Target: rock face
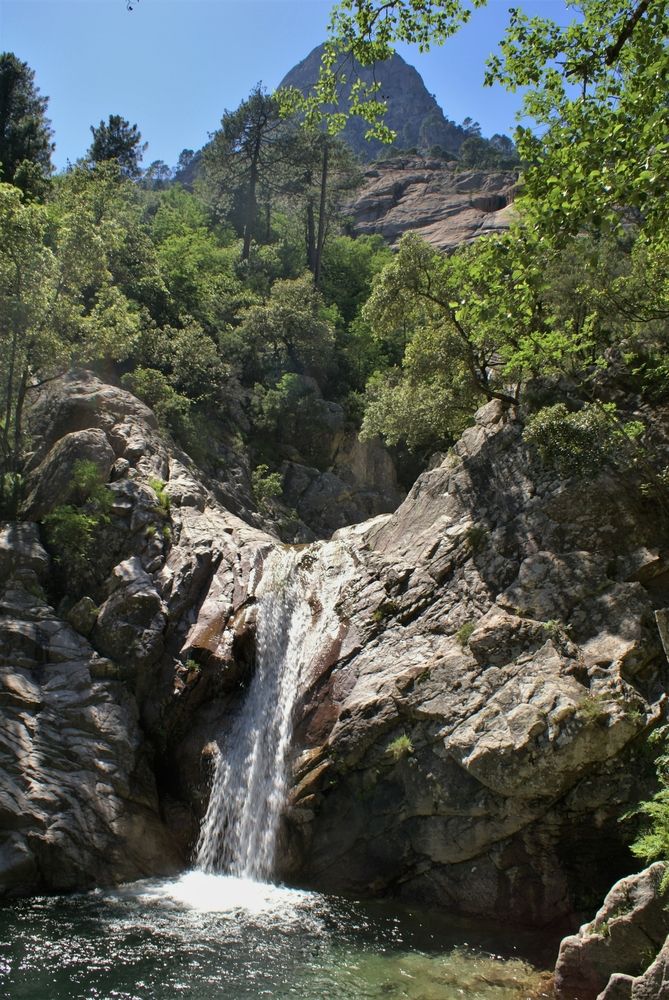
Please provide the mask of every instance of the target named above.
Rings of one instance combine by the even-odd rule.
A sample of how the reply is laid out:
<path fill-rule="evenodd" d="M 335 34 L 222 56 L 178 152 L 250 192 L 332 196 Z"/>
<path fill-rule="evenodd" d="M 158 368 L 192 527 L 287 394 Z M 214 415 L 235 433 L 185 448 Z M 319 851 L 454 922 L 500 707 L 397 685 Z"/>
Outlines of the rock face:
<path fill-rule="evenodd" d="M 543 924 L 594 905 L 614 879 L 633 869 L 620 816 L 649 790 L 645 735 L 665 711 L 668 668 L 654 613 L 664 629 L 669 598 L 669 562 L 665 537 L 632 485 L 603 474 L 587 482 L 556 480 L 524 446 L 519 416 L 491 402 L 443 462 L 420 477 L 399 510 L 338 531 L 333 540 L 305 553 L 313 579 L 355 569 L 336 608 L 340 626 L 305 670 L 298 691 L 292 787 L 281 833 L 281 874 L 322 888 L 421 900 L 470 914 Z M 169 450 L 149 410 L 127 393 L 87 376 L 64 379 L 44 393 L 32 414 L 35 442 L 26 522 L 1 531 L 0 673 L 2 790 L 0 836 L 0 893 L 72 888 L 164 871 L 186 861 L 207 801 L 213 745 L 241 704 L 255 661 L 255 592 L 275 539 L 221 508 L 184 455 Z M 91 574 L 58 604 L 51 564 L 34 519 L 61 498 L 41 492 L 41 475 L 72 454 L 72 434 L 90 444 L 110 478 L 111 520 L 102 530 Z M 667 973 L 662 951 L 650 970 L 613 968 L 618 975 L 658 981 Z M 608 918 L 612 932 L 625 923 L 617 912 Z M 318 629 L 318 606 L 313 604 L 310 627 Z M 356 460 L 374 467 L 375 457 L 361 454 Z"/>
<path fill-rule="evenodd" d="M 481 235 L 504 231 L 509 227 L 513 212 L 512 204 L 517 178 L 514 172 L 457 169 L 456 165 L 441 160 L 412 156 L 377 162 L 366 171 L 361 189 L 346 210 L 350 218 L 353 235 L 381 234 L 392 245 L 406 232 L 414 232 L 439 249 L 450 250 Z"/>
<path fill-rule="evenodd" d="M 660 887 L 665 865 L 657 863 L 639 874 L 623 878 L 610 891 L 593 921 L 581 927 L 577 934 L 563 939 L 555 971 L 555 994 L 557 1000 L 653 1000 L 669 996 L 669 914 Z"/>
<path fill-rule="evenodd" d="M 395 144 L 401 148 L 428 149 L 433 146 L 439 146 L 447 152 L 456 153 L 466 135 L 464 129 L 447 120 L 435 99 L 427 90 L 419 73 L 396 53 L 391 59 L 377 64 L 372 68 L 360 66 L 357 62 L 348 63 L 345 70 L 349 84 L 343 88 L 341 107 L 346 106 L 351 85 L 358 76 L 367 84 L 380 83 L 378 98 L 387 102 L 387 111 L 384 120 L 388 127 L 397 133 Z M 324 46 L 320 44 L 306 58 L 286 74 L 278 87 L 294 87 L 304 93 L 309 92 L 318 78 Z M 385 147 L 377 140 L 367 141 L 364 136 L 369 127 L 361 118 L 351 117 L 340 135 L 363 160 L 373 160 Z"/>
<path fill-rule="evenodd" d="M 159 763 L 165 737 L 162 727 L 168 709 L 178 724 L 180 695 L 198 682 L 203 693 L 210 682 L 206 667 L 186 665 L 180 649 L 192 626 L 204 592 L 210 594 L 215 577 L 217 600 L 201 610 L 199 634 L 227 617 L 246 598 L 248 577 L 259 551 L 271 541 L 219 507 L 185 464 L 169 453 L 151 411 L 129 394 L 87 375 L 58 380 L 41 396 L 31 415 L 35 443 L 25 523 L 3 526 L 0 532 L 0 763 L 0 894 L 81 888 L 178 870 L 187 862 L 187 845 L 192 836 L 188 812 L 172 805 Z M 55 607 L 53 568 L 34 520 L 66 500 L 74 462 L 82 456 L 96 463 L 113 496 L 110 523 L 101 529 L 93 569 L 80 585 L 87 593 L 69 594 Z M 226 637 L 217 633 L 219 658 L 213 673 L 224 672 Z M 171 508 L 157 496 L 159 479 Z M 155 774 L 163 784 L 160 802 Z"/>
<path fill-rule="evenodd" d="M 0 760 L 3 768 L 0 786 L 0 894 L 28 892 L 46 888 L 60 890 L 85 887 L 175 870 L 183 861 L 160 817 L 157 792 L 134 700 L 123 684 L 102 679 L 108 668 L 86 639 L 55 614 L 44 593 L 50 565 L 35 524 L 24 523 L 0 529 L 0 549 L 3 571 L 0 595 Z"/>
<path fill-rule="evenodd" d="M 521 442 L 521 422 L 495 402 L 486 406 L 443 465 L 421 476 L 397 513 L 339 533 L 320 560 L 331 573 L 342 545 L 358 563 L 358 576 L 341 608 L 342 633 L 335 649 L 321 651 L 319 670 L 304 679 L 295 750 L 295 784 L 285 830 L 284 873 L 324 888 L 425 900 L 467 913 L 541 923 L 592 905 L 614 879 L 634 866 L 619 817 L 640 795 L 650 766 L 643 753 L 643 732 L 660 718 L 666 697 L 667 665 L 652 612 L 667 601 L 667 548 L 658 551 L 653 518 L 619 482 L 602 475 L 589 484 L 557 481 L 545 472 Z"/>

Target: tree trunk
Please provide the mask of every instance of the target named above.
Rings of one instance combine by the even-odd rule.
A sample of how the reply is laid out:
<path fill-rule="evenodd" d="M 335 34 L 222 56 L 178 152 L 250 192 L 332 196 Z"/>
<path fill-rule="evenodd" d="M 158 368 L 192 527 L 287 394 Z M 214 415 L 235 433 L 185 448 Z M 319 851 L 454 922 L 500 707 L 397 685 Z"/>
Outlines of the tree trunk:
<path fill-rule="evenodd" d="M 329 142 L 325 136 L 323 147 L 320 193 L 319 215 L 314 272 L 314 284 L 318 288 L 320 284 L 321 276 L 322 259 L 326 230 L 326 201 L 329 163 Z"/>
<path fill-rule="evenodd" d="M 314 209 L 312 200 L 310 199 L 307 205 L 306 232 L 306 243 L 307 267 L 315 275 L 316 253 L 316 238 Z"/>
<path fill-rule="evenodd" d="M 257 217 L 257 192 L 261 139 L 261 132 L 259 128 L 253 150 L 250 170 L 248 194 L 248 199 L 242 256 L 242 260 L 247 261 L 250 256 L 250 248 Z"/>

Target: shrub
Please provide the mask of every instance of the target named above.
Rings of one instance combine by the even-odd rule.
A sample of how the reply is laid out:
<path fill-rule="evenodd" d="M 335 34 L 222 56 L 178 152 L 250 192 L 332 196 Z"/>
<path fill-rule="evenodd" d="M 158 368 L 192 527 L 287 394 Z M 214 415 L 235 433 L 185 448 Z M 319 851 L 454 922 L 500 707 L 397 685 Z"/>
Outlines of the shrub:
<path fill-rule="evenodd" d="M 166 482 L 159 478 L 154 478 L 149 481 L 149 485 L 155 493 L 158 500 L 158 511 L 163 517 L 168 517 L 170 512 L 170 497 L 165 491 Z"/>
<path fill-rule="evenodd" d="M 260 464 L 252 471 L 252 493 L 260 509 L 266 512 L 269 508 L 269 501 L 273 498 L 281 495 L 283 491 L 282 476 L 279 472 L 270 473 L 268 465 Z"/>
<path fill-rule="evenodd" d="M 664 861 L 666 866 L 661 885 L 662 892 L 669 890 L 669 752 L 666 741 L 669 727 L 663 726 L 649 737 L 650 744 L 664 742 L 663 749 L 656 761 L 656 769 L 660 787 L 651 800 L 641 802 L 635 812 L 644 816 L 647 820 L 646 829 L 641 832 L 630 846 L 633 854 L 649 863 L 656 861 Z"/>
<path fill-rule="evenodd" d="M 396 762 L 413 752 L 414 748 L 411 738 L 405 733 L 403 733 L 390 743 L 384 752 Z"/>
<path fill-rule="evenodd" d="M 90 557 L 95 531 L 99 524 L 99 519 L 95 514 L 87 513 L 71 505 L 61 505 L 44 518 L 48 544 L 56 553 L 55 558 L 71 574 L 77 575 L 85 569 Z"/>
<path fill-rule="evenodd" d="M 605 464 L 612 463 L 619 457 L 622 445 L 640 436 L 645 429 L 638 420 L 623 425 L 616 418 L 615 404 L 586 404 L 578 411 L 570 412 L 564 403 L 558 403 L 540 410 L 527 421 L 523 438 L 536 448 L 543 462 L 561 475 L 584 477 L 597 474 Z"/>
<path fill-rule="evenodd" d="M 456 639 L 463 648 L 467 646 L 470 638 L 476 626 L 475 621 L 467 621 L 458 630 L 456 634 Z"/>
<path fill-rule="evenodd" d="M 54 551 L 55 559 L 65 570 L 70 586 L 76 589 L 81 583 L 81 578 L 91 567 L 92 550 L 97 533 L 101 526 L 108 523 L 113 497 L 112 493 L 104 483 L 99 469 L 95 463 L 89 460 L 79 460 L 74 464 L 68 492 L 73 503 L 58 506 L 43 519 L 48 544 Z"/>
<path fill-rule="evenodd" d="M 165 375 L 157 369 L 138 367 L 134 371 L 123 376 L 121 380 L 123 386 L 153 409 L 160 423 L 166 425 L 176 433 L 183 432 L 187 425 L 190 409 L 190 400 L 175 390 Z"/>
<path fill-rule="evenodd" d="M 473 555 L 480 551 L 483 547 L 488 535 L 487 529 L 480 525 L 472 525 L 466 530 L 465 538 L 469 551 Z"/>

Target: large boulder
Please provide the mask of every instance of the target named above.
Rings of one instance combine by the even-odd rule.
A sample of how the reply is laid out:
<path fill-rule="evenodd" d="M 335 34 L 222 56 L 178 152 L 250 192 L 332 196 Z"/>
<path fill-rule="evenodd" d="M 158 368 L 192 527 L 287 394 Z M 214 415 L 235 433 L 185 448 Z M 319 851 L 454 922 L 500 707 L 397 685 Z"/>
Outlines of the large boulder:
<path fill-rule="evenodd" d="M 656 1000 L 669 994 L 669 982 L 666 978 L 668 956 L 665 941 L 669 932 L 669 913 L 661 886 L 666 865 L 657 863 L 638 874 L 623 878 L 613 886 L 594 919 L 580 928 L 578 933 L 562 940 L 555 971 L 555 1000 L 640 1000 L 643 996 Z M 658 992 L 649 992 L 652 983 Z"/>
<path fill-rule="evenodd" d="M 140 728 L 136 704 L 123 684 L 96 679 L 106 666 L 89 642 L 57 615 L 45 594 L 47 555 L 40 545 L 36 525 L 25 524 L 1 531 L 3 559 L 9 570 L 0 582 L 0 750 L 3 778 L 0 788 L 0 896 L 45 890 L 67 890 L 173 871 L 183 862 L 170 833 L 160 819 L 157 791 L 150 768 L 148 748 Z"/>

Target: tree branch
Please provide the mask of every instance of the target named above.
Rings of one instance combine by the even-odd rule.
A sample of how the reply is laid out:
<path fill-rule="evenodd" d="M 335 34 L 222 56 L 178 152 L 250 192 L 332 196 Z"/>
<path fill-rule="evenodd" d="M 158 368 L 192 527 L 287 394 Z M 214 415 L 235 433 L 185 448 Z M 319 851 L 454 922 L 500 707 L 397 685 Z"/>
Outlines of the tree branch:
<path fill-rule="evenodd" d="M 615 63 L 622 49 L 626 43 L 631 37 L 638 23 L 650 5 L 650 0 L 641 0 L 638 6 L 624 24 L 615 42 L 606 49 L 605 58 L 606 65 L 611 66 Z"/>

